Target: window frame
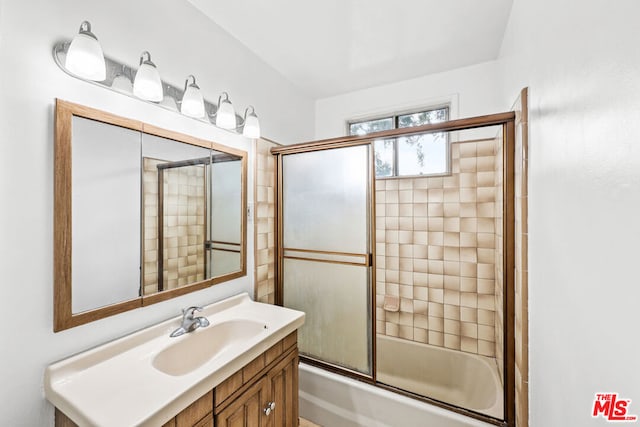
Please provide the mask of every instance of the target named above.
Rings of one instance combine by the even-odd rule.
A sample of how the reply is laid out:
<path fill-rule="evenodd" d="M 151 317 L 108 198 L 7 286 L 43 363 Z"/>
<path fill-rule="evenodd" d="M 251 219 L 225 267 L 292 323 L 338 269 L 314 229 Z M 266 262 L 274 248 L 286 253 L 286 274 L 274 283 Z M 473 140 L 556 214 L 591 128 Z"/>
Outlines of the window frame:
<path fill-rule="evenodd" d="M 393 125 L 393 129 L 402 129 L 399 127 L 400 117 L 410 115 L 445 109 L 446 111 L 446 121 L 451 120 L 450 116 L 451 112 L 451 103 L 444 103 L 415 109 L 400 111 L 372 116 L 357 118 L 346 121 L 346 132 L 348 136 L 357 136 L 351 133 L 351 126 L 355 124 L 375 121 L 388 119 L 392 119 Z M 413 175 L 401 175 L 398 173 L 399 169 L 398 138 L 389 138 L 393 145 L 392 175 L 386 176 L 375 176 L 375 179 L 421 178 L 422 177 L 432 177 L 447 176 L 451 175 L 451 141 L 448 132 L 445 132 L 445 153 L 446 167 L 444 172 L 436 173 L 429 173 Z M 375 142 L 378 140 L 373 140 L 373 151 L 375 157 Z"/>

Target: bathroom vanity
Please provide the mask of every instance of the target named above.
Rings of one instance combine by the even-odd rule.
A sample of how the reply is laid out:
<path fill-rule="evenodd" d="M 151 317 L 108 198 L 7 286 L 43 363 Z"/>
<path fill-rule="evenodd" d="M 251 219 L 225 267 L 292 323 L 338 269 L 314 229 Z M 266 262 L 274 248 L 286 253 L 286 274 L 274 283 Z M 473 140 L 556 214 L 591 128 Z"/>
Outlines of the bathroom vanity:
<path fill-rule="evenodd" d="M 169 338 L 169 334 L 181 321 L 176 318 L 48 366 L 45 375 L 45 396 L 56 408 L 56 426 L 122 426 L 126 425 L 157 426 L 214 426 L 221 427 L 237 425 L 274 426 L 296 426 L 298 418 L 298 366 L 297 329 L 304 323 L 304 313 L 297 311 L 251 301 L 247 294 L 242 294 L 205 307 L 202 313 L 212 324 L 177 338 Z"/>

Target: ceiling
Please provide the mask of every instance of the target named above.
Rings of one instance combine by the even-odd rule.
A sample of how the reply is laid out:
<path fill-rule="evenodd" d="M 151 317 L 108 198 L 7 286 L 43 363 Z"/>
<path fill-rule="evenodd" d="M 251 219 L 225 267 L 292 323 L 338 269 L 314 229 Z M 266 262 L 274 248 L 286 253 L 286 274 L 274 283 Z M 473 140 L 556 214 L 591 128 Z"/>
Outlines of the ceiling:
<path fill-rule="evenodd" d="M 206 15 L 298 87 L 314 98 L 320 98 L 383 84 L 449 70 L 491 60 L 497 58 L 513 0 L 252 0 L 188 0 Z"/>

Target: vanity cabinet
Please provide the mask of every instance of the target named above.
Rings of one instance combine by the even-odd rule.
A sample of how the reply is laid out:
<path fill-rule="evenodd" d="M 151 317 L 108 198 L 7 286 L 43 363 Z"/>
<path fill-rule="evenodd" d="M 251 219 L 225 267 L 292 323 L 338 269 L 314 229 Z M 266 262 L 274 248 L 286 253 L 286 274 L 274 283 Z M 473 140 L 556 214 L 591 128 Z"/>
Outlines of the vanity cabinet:
<path fill-rule="evenodd" d="M 254 359 L 210 391 L 198 399 L 161 427 L 291 427 L 298 426 L 298 365 L 297 332 L 294 331 Z M 77 425 L 56 408 L 55 427 L 73 427 Z"/>

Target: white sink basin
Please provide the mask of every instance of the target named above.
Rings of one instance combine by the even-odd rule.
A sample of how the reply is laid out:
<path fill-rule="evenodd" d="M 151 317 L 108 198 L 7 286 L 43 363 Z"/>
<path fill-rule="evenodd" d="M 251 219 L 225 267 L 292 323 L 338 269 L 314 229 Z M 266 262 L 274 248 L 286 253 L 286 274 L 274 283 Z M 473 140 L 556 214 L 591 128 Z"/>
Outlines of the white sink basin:
<path fill-rule="evenodd" d="M 246 319 L 237 319 L 214 324 L 204 328 L 200 328 L 195 331 L 176 338 L 177 342 L 167 347 L 155 356 L 152 363 L 153 367 L 160 371 L 170 375 L 178 376 L 187 374 L 198 368 L 222 352 L 257 335 L 268 331 L 268 327 L 263 323 Z"/>
<path fill-rule="evenodd" d="M 211 325 L 176 338 L 168 336 L 181 324 L 182 315 L 52 364 L 46 368 L 44 382 L 45 398 L 77 424 L 105 427 L 116 426 L 155 426 L 162 425 L 193 402 L 239 370 L 256 357 L 304 324 L 304 313 L 277 306 L 253 302 L 245 293 L 207 306 L 197 314 L 207 318 Z"/>

